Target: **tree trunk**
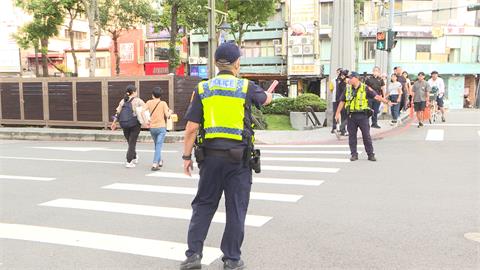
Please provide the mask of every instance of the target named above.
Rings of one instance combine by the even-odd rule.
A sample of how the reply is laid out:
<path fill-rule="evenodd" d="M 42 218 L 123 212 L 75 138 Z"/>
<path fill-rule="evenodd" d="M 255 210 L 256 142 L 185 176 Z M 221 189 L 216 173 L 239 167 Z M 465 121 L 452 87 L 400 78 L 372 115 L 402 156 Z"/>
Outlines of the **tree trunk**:
<path fill-rule="evenodd" d="M 89 77 L 95 77 L 96 59 L 96 38 L 97 23 L 96 19 L 98 14 L 98 7 L 97 0 L 93 0 L 87 1 L 88 0 L 83 0 L 83 2 L 87 16 L 89 25 L 90 37 L 90 51 L 89 56 L 90 60 L 89 71 Z"/>
<path fill-rule="evenodd" d="M 169 73 L 174 73 L 175 75 L 175 71 L 177 67 L 177 61 L 176 42 L 178 31 L 178 21 L 177 23 L 178 10 L 179 6 L 177 2 L 176 1 L 172 4 L 171 9 L 171 17 L 170 32 L 169 53 Z"/>
<path fill-rule="evenodd" d="M 119 76 L 120 74 L 120 57 L 118 49 L 118 42 L 119 34 L 115 30 L 112 34 L 112 38 L 114 46 L 115 63 L 116 76 Z"/>
<path fill-rule="evenodd" d="M 70 20 L 68 28 L 69 35 L 71 48 L 71 51 L 74 64 L 74 73 L 78 75 L 78 63 L 74 46 L 73 24 L 76 15 L 72 15 L 70 12 Z"/>
<path fill-rule="evenodd" d="M 34 46 L 35 56 L 35 71 L 36 77 L 40 77 L 39 68 L 38 52 L 39 50 L 38 45 L 38 41 L 36 41 Z"/>
<path fill-rule="evenodd" d="M 43 77 L 47 77 L 49 76 L 48 71 L 48 62 L 47 58 L 48 50 L 48 39 L 41 39 L 41 44 L 42 62 L 42 75 Z"/>

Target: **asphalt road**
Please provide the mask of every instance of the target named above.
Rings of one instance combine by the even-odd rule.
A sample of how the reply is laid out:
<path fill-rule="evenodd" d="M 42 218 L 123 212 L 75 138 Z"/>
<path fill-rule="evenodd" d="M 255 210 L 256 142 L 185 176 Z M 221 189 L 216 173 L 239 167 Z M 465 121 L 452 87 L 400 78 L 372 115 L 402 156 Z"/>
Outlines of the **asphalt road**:
<path fill-rule="evenodd" d="M 377 162 L 367 161 L 365 153 L 361 153 L 359 162 L 349 162 L 348 149 L 343 141 L 338 145 L 285 146 L 263 147 L 265 171 L 254 177 L 253 191 L 242 257 L 251 269 L 480 269 L 480 110 L 450 112 L 447 123 L 417 128 L 415 124 L 407 124 L 374 141 Z M 139 144 L 140 164 L 134 169 L 123 168 L 125 143 L 0 141 L 0 269 L 177 269 L 185 248 L 190 205 L 198 181 L 181 178 L 181 144 L 167 144 L 164 148 L 165 168 L 152 176 L 149 166 L 153 153 L 149 144 Z M 205 245 L 212 248 L 205 252 L 204 269 L 221 269 L 219 246 L 224 226 L 220 215 L 212 225 Z M 218 211 L 225 212 L 222 205 Z"/>

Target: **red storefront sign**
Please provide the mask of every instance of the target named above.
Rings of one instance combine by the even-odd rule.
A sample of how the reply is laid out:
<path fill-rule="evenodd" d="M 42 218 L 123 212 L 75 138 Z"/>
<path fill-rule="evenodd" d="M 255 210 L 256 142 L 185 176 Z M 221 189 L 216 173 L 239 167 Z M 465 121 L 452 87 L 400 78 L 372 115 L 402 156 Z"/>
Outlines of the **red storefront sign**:
<path fill-rule="evenodd" d="M 148 75 L 164 75 L 169 74 L 168 61 L 164 61 L 166 62 L 155 62 L 145 63 L 145 74 Z M 185 72 L 185 68 L 183 62 L 176 70 L 176 75 L 179 76 L 184 76 Z"/>

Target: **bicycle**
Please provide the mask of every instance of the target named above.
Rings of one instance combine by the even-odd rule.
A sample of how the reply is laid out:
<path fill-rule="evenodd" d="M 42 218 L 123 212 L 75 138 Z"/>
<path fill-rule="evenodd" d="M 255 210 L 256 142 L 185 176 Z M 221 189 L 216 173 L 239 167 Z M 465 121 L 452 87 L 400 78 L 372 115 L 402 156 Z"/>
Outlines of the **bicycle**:
<path fill-rule="evenodd" d="M 429 123 L 431 124 L 435 123 L 439 116 L 438 113 L 437 97 L 437 94 L 435 93 L 431 93 L 429 96 L 430 105 L 429 106 Z"/>

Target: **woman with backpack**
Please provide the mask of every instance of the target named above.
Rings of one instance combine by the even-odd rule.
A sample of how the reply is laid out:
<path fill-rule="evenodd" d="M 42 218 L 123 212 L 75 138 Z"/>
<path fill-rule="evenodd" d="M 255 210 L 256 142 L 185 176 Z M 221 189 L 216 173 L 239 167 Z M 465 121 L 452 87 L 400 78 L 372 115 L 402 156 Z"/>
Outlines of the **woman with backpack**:
<path fill-rule="evenodd" d="M 120 126 L 123 130 L 124 135 L 128 143 L 128 150 L 126 156 L 127 161 L 125 165 L 128 168 L 134 168 L 137 163 L 139 158 L 136 152 L 136 145 L 139 134 L 141 130 L 141 125 L 137 118 L 136 112 L 135 112 L 137 108 L 141 108 L 145 105 L 144 101 L 137 97 L 137 88 L 133 85 L 128 85 L 126 88 L 126 92 L 124 98 L 120 102 L 116 109 L 116 113 L 113 120 L 111 127 L 112 130 L 115 130 L 117 121 L 119 122 Z"/>
<path fill-rule="evenodd" d="M 163 161 L 161 157 L 161 152 L 162 148 L 165 138 L 167 130 L 166 129 L 166 123 L 165 119 L 169 117 L 172 112 L 169 108 L 166 102 L 160 99 L 162 89 L 159 87 L 155 87 L 152 92 L 152 99 L 148 101 L 145 106 L 145 110 L 149 111 L 151 116 L 149 124 L 151 134 L 154 144 L 155 151 L 154 155 L 153 164 L 151 170 L 156 171 L 160 169 L 163 165 Z"/>

